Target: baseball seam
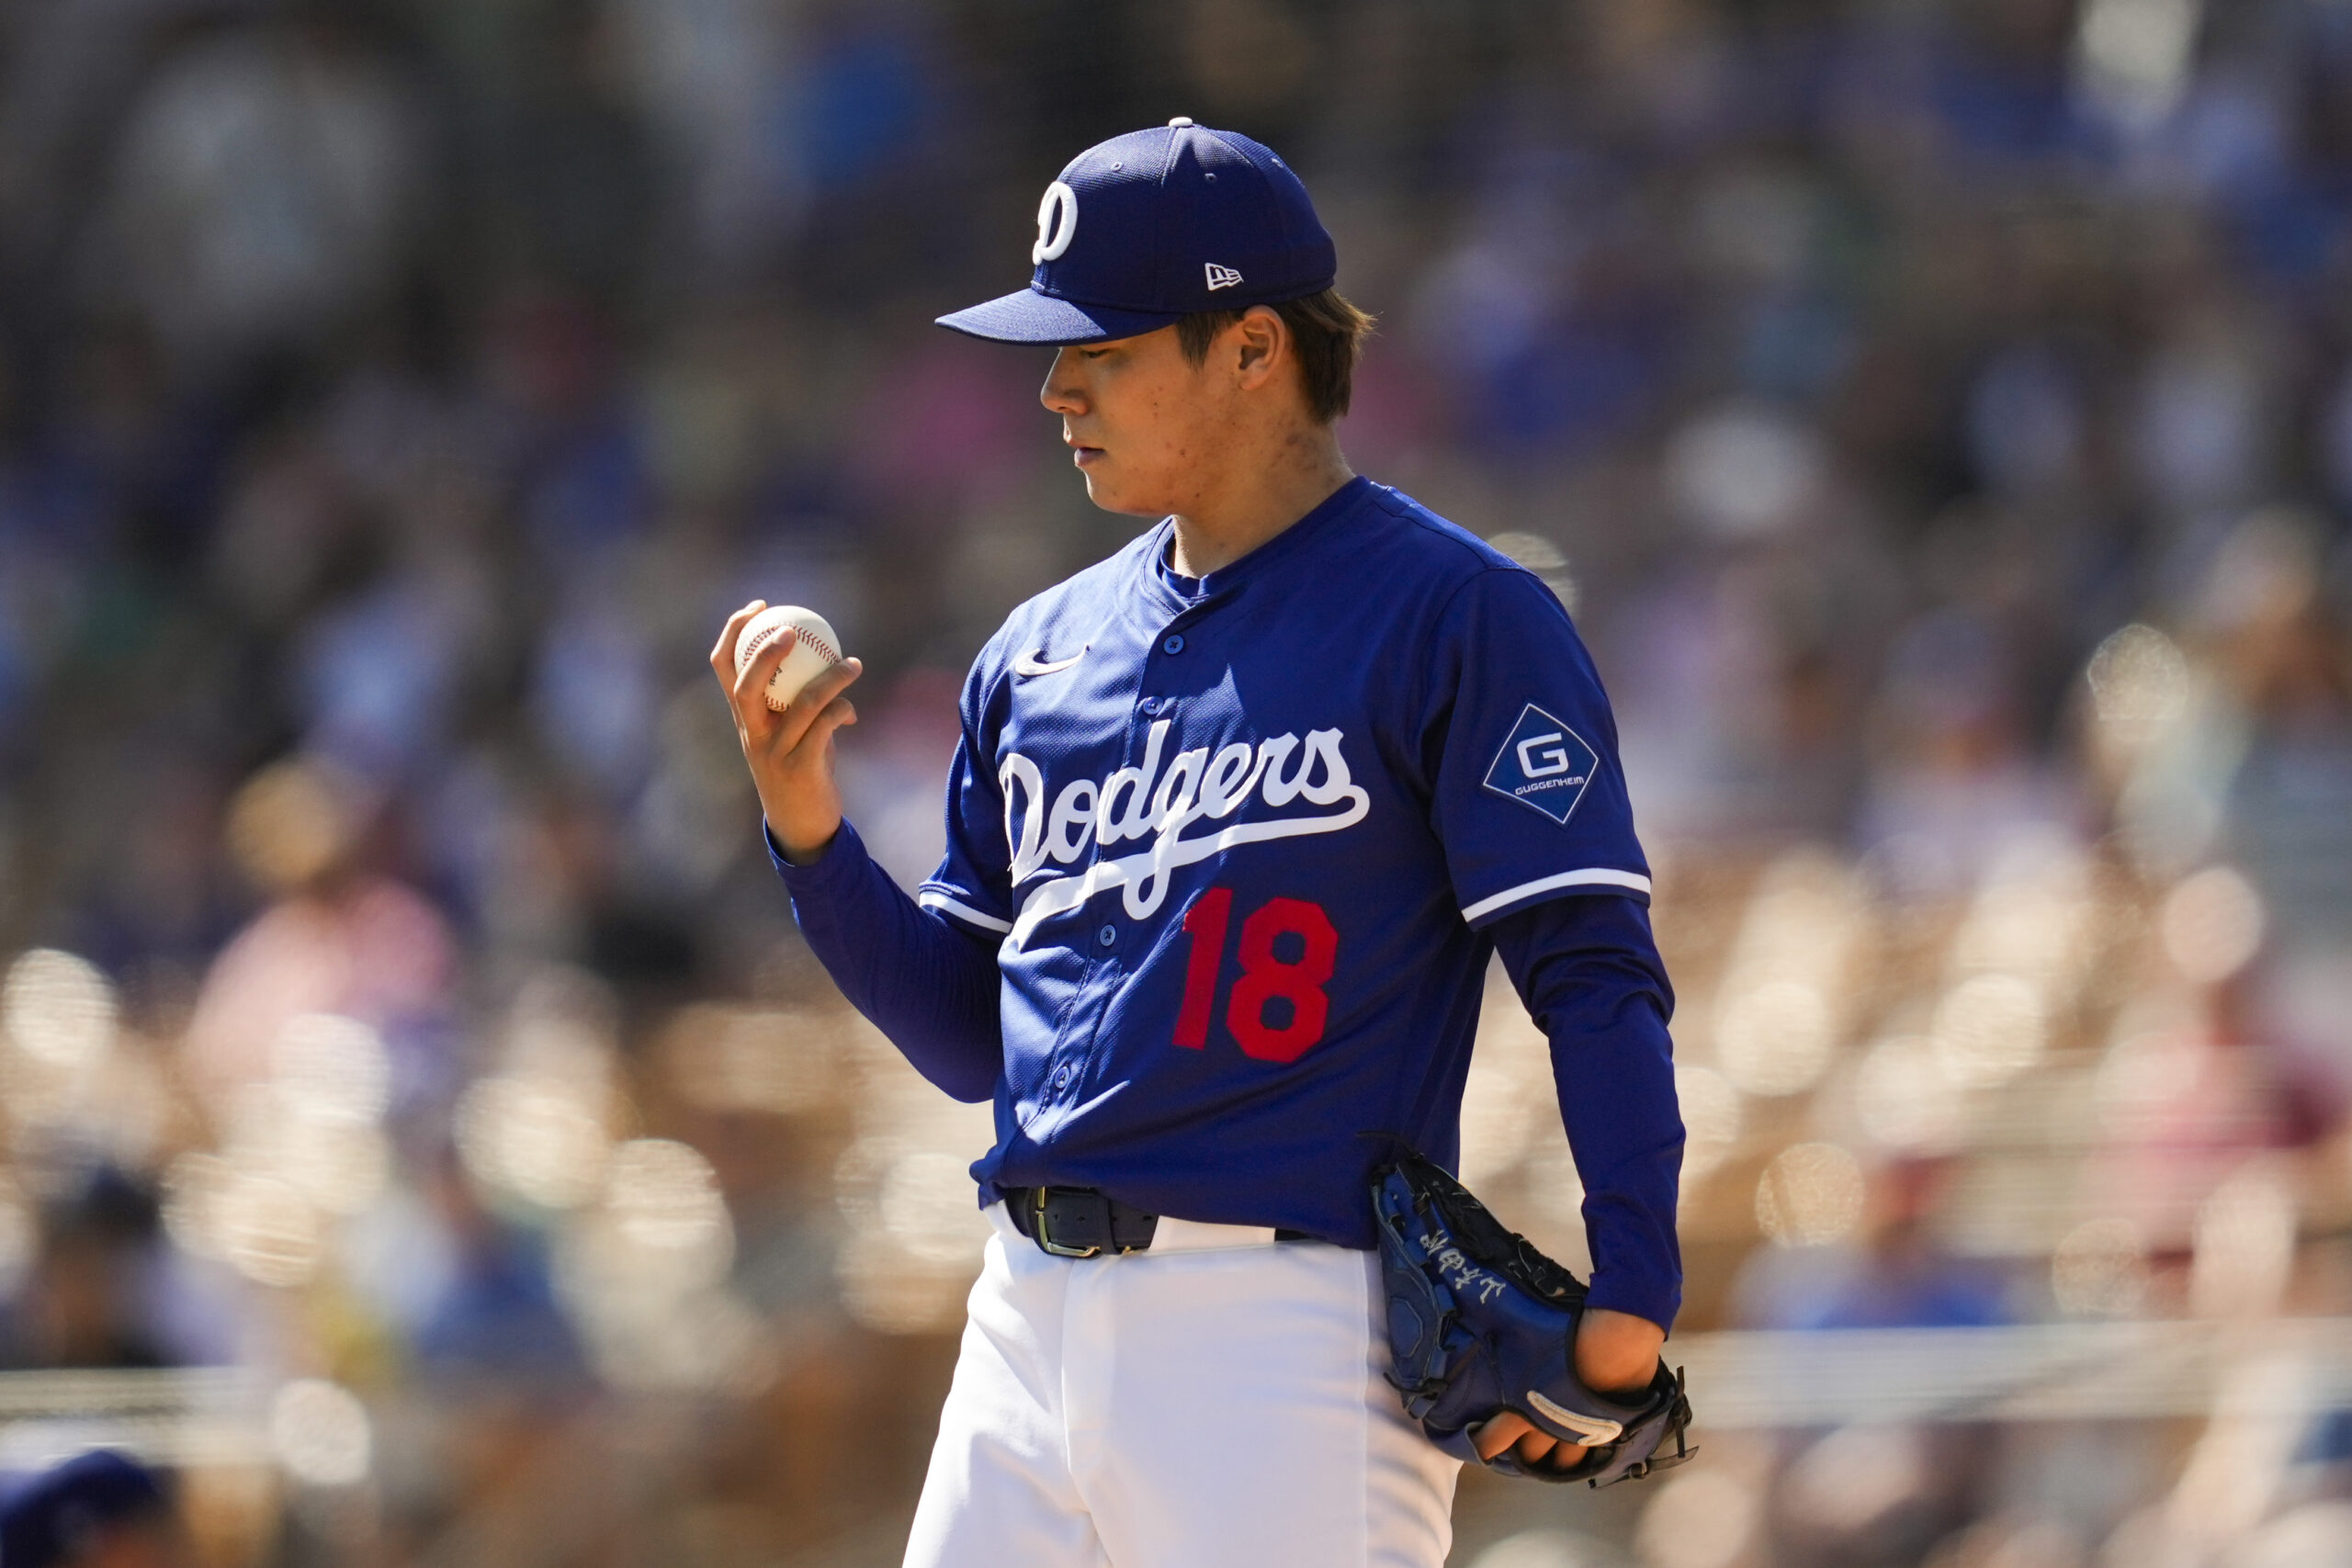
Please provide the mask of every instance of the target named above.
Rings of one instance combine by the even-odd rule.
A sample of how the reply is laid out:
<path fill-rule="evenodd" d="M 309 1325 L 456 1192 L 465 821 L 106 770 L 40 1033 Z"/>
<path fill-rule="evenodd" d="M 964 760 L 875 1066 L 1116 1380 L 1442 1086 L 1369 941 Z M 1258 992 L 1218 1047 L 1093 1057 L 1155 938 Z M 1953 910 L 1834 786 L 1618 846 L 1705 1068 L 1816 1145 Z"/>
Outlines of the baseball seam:
<path fill-rule="evenodd" d="M 829 664 L 842 662 L 842 656 L 820 637 L 803 628 L 794 627 L 803 644 L 820 654 Z M 785 628 L 780 627 L 763 631 L 755 637 L 744 653 L 743 658 L 745 663 Z"/>

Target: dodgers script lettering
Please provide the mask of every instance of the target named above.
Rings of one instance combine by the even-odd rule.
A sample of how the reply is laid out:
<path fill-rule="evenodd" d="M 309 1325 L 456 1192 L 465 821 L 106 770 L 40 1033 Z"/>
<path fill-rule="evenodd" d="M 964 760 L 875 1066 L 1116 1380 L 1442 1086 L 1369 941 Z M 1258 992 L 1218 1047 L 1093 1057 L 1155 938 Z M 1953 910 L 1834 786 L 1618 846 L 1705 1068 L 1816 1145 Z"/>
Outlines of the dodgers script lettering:
<path fill-rule="evenodd" d="M 1339 728 L 1194 749 L 1166 756 L 1170 720 L 1150 726 L 1141 765 L 1118 768 L 1102 780 L 1070 780 L 1053 794 L 1040 766 L 1018 751 L 1006 754 L 999 769 L 1013 886 L 1078 863 L 1089 847 L 1149 840 L 1149 847 L 1121 857 L 1099 859 L 1082 874 L 1056 875 L 1024 895 L 1009 941 L 1019 949 L 1045 919 L 1079 908 L 1099 893 L 1120 887 L 1127 915 L 1140 919 L 1157 911 L 1167 896 L 1170 873 L 1242 844 L 1344 829 L 1364 819 L 1370 796 L 1351 777 Z M 1204 825 L 1237 817 L 1253 801 L 1282 815 L 1211 829 Z M 1290 810 L 1295 804 L 1336 809 L 1310 812 Z"/>

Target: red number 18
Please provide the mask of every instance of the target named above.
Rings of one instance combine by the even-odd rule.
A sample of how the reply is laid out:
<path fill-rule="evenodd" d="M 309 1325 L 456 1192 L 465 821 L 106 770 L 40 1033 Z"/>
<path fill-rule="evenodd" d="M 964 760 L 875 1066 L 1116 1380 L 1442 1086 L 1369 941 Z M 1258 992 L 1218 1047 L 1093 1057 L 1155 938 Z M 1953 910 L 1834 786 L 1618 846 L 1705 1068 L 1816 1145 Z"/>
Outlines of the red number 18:
<path fill-rule="evenodd" d="M 1330 1003 L 1323 987 L 1334 973 L 1338 933 L 1321 906 L 1305 900 L 1274 897 L 1243 921 L 1238 952 L 1242 973 L 1230 988 L 1225 1021 L 1246 1055 L 1280 1065 L 1294 1062 L 1324 1036 Z M 1184 992 L 1174 1032 L 1176 1045 L 1197 1049 L 1205 1046 L 1231 909 L 1232 889 L 1217 886 L 1204 892 L 1186 913 L 1182 926 L 1191 938 Z M 1285 961 L 1274 953 L 1276 941 L 1286 934 L 1299 937 L 1302 950 L 1297 959 Z M 1277 998 L 1289 1002 L 1289 1021 L 1277 1025 L 1266 1021 L 1267 1005 Z"/>

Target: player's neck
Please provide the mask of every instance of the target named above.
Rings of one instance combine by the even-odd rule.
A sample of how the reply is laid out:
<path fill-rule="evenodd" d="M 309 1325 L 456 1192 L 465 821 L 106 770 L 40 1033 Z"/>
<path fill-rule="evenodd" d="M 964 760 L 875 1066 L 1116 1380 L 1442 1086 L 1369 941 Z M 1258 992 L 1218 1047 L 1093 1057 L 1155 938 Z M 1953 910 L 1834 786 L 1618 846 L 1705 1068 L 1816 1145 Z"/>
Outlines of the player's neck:
<path fill-rule="evenodd" d="M 1171 567 L 1183 576 L 1202 577 L 1233 563 L 1288 529 L 1354 477 L 1330 425 L 1316 424 L 1284 431 L 1252 458 L 1227 464 L 1215 483 L 1175 516 Z"/>

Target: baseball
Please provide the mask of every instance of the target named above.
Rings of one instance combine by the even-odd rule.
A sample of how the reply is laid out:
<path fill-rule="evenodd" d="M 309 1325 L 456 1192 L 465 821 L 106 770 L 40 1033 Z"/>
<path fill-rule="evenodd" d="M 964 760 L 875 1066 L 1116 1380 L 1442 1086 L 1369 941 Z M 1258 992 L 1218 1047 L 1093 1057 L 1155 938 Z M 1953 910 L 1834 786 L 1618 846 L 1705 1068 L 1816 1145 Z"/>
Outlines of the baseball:
<path fill-rule="evenodd" d="M 842 660 L 837 637 L 823 617 L 813 611 L 797 605 L 775 605 L 763 610 L 743 626 L 736 647 L 736 668 L 739 674 L 763 647 L 788 627 L 798 633 L 797 641 L 770 680 L 764 694 L 769 709 L 781 711 L 817 673 Z"/>

